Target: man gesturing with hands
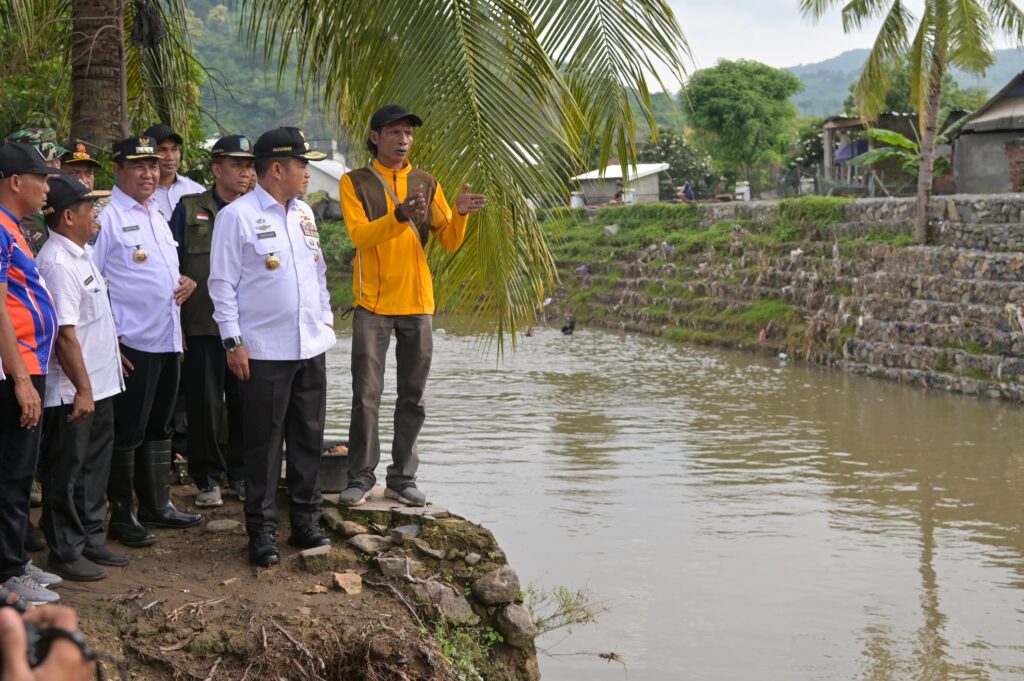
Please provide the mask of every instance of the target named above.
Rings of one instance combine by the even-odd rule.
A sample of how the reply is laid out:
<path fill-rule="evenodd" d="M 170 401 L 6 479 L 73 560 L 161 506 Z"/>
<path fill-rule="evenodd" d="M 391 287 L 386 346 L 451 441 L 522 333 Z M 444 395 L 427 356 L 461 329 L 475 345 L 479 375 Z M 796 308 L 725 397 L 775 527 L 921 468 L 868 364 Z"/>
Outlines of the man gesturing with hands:
<path fill-rule="evenodd" d="M 463 243 L 469 215 L 485 207 L 486 196 L 471 193 L 467 184 L 456 198 L 454 212 L 449 206 L 439 183 L 429 174 L 411 166 L 408 157 L 412 149 L 414 128 L 423 124 L 421 119 L 397 104 L 382 107 L 371 117 L 368 147 L 375 157 L 371 165 L 351 171 L 340 179 L 340 193 L 344 219 L 356 252 L 353 282 L 354 303 L 352 357 L 353 400 L 349 433 L 348 488 L 341 493 L 341 502 L 352 507 L 361 504 L 375 484 L 374 470 L 380 459 L 378 423 L 386 356 L 392 332 L 396 335 L 397 388 L 391 465 L 387 468 L 386 496 L 408 505 L 423 506 L 427 500 L 415 483 L 418 466 L 417 439 L 425 418 L 424 392 L 432 358 L 433 282 L 424 251 L 431 233 L 448 251 L 456 252 Z"/>

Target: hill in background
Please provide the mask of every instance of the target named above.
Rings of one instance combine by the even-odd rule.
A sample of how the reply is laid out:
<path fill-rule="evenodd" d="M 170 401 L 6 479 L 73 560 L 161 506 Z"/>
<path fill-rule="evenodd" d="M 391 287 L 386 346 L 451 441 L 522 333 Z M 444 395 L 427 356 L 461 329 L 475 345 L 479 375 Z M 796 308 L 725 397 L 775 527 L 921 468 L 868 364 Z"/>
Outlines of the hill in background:
<path fill-rule="evenodd" d="M 858 49 L 845 52 L 837 56 L 820 62 L 795 66 L 786 69 L 800 78 L 804 85 L 804 90 L 793 97 L 792 101 L 802 115 L 824 116 L 843 112 L 843 103 L 849 92 L 850 85 L 856 80 L 869 53 L 869 49 Z M 953 71 L 956 82 L 962 87 L 979 86 L 986 88 L 990 96 L 994 94 L 1020 72 L 1024 70 L 1024 54 L 1014 49 L 995 51 L 996 62 L 983 77 L 967 74 L 957 69 Z"/>

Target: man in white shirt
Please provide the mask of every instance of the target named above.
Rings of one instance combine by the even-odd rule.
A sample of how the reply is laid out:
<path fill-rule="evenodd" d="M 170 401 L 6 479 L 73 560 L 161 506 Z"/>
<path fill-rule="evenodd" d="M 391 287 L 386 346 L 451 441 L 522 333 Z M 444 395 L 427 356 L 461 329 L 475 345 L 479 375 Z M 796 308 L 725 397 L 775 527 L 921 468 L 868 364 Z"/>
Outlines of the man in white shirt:
<path fill-rule="evenodd" d="M 180 306 L 196 288 L 195 282 L 180 274 L 175 240 L 152 198 L 157 186 L 159 158 L 153 138 L 143 136 L 125 139 L 113 145 L 114 170 L 117 181 L 109 203 L 99 216 L 100 228 L 92 258 L 109 285 L 110 300 L 121 350 L 128 371 L 124 391 L 114 399 L 115 439 L 108 494 L 111 510 L 110 535 L 129 547 L 152 545 L 156 538 L 138 523 L 150 527 L 183 528 L 199 524 L 201 515 L 179 511 L 171 502 L 169 485 L 171 462 L 170 423 L 178 388 L 182 342 Z M 132 483 L 139 497 L 138 519 L 132 512 Z"/>
<path fill-rule="evenodd" d="M 43 507 L 41 525 L 50 548 L 47 568 L 70 581 L 92 581 L 107 576 L 101 565 L 127 566 L 128 558 L 105 547 L 106 492 L 113 449 L 114 425 L 113 398 L 124 389 L 117 337 L 104 279 L 91 260 L 89 241 L 96 235 L 94 200 L 110 193 L 93 191 L 74 176 L 60 176 L 51 180 L 47 199 L 49 236 L 36 259 L 40 272 L 46 279 L 57 310 L 58 331 L 55 352 L 50 355 L 45 399 L 42 457 Z"/>
<path fill-rule="evenodd" d="M 321 497 L 318 480 L 326 406 L 326 376 L 325 353 L 335 342 L 332 313 L 325 277 L 326 269 L 312 210 L 298 198 L 308 190 L 308 161 L 324 158 L 323 153 L 312 151 L 298 128 L 284 127 L 265 132 L 254 145 L 258 186 L 218 212 L 213 237 L 208 285 L 229 368 L 238 379 L 242 408 L 246 499 L 245 505 L 250 563 L 267 568 L 281 560 L 274 536 L 278 523 L 275 495 L 281 471 L 282 444 L 287 440 L 287 478 L 291 526 L 290 545 L 306 549 L 331 543 L 319 528 Z"/>
<path fill-rule="evenodd" d="M 169 222 L 178 203 L 183 196 L 205 192 L 205 187 L 189 178 L 178 173 L 182 160 L 183 138 L 166 124 L 158 124 L 149 127 L 142 135 L 156 140 L 155 150 L 159 157 L 159 182 L 153 197 L 164 220 Z"/>

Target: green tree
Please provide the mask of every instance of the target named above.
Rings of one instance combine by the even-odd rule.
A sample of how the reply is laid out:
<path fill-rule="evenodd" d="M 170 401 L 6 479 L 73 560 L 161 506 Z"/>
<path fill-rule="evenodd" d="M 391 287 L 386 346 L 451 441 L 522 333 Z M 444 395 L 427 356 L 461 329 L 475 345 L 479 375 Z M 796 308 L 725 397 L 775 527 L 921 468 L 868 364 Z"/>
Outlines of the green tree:
<path fill-rule="evenodd" d="M 955 80 L 951 72 L 947 72 L 943 78 L 941 107 L 953 110 L 975 111 L 988 100 L 988 89 L 982 86 L 961 87 Z M 917 109 L 912 96 L 912 78 L 908 64 L 904 62 L 899 69 L 893 72 L 890 88 L 886 94 L 883 108 L 884 112 L 915 113 Z M 857 113 L 857 107 L 854 96 L 856 82 L 850 84 L 848 96 L 844 102 L 844 112 L 853 115 Z"/>
<path fill-rule="evenodd" d="M 722 60 L 716 66 L 695 72 L 681 93 L 682 102 L 689 108 L 687 119 L 699 138 L 700 143 L 723 169 L 741 174 L 750 182 L 756 165 L 785 151 L 788 144 L 787 132 L 797 112 L 788 99 L 801 89 L 800 79 L 788 72 L 749 60 L 730 61 Z"/>
<path fill-rule="evenodd" d="M 914 16 L 904 0 L 799 0 L 803 15 L 817 21 L 831 8 L 840 6 L 844 31 L 851 32 L 860 28 L 866 20 L 883 17 L 882 26 L 854 89 L 854 100 L 861 115 L 871 120 L 884 110 L 887 95 L 893 84 L 893 75 L 904 61 L 909 62 L 911 100 L 921 119 L 920 170 L 918 177 L 915 232 L 918 243 L 925 244 L 928 238 L 928 210 L 931 197 L 938 121 L 946 72 L 955 66 L 969 73 L 980 74 L 995 62 L 991 45 L 996 34 L 1008 36 L 1018 44 L 1024 43 L 1024 15 L 1013 0 L 924 0 L 921 17 Z"/>
<path fill-rule="evenodd" d="M 696 194 L 706 195 L 712 193 L 717 182 L 717 177 L 712 168 L 710 158 L 685 141 L 684 135 L 670 128 L 659 128 L 657 138 L 647 140 L 639 146 L 638 161 L 646 163 L 668 163 L 670 167 L 667 172 L 659 175 L 659 199 L 668 200 L 673 198 L 676 187 L 689 181 Z"/>

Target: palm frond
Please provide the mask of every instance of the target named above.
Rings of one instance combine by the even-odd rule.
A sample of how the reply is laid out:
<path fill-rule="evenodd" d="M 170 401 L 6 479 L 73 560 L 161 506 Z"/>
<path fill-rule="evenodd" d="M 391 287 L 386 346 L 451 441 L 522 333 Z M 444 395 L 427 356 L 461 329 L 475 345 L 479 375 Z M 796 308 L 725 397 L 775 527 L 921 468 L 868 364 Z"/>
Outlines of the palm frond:
<path fill-rule="evenodd" d="M 667 3 L 660 0 L 527 0 L 527 5 L 536 22 L 543 47 L 564 74 L 581 112 L 590 138 L 598 144 L 599 163 L 603 168 L 614 151 L 624 167 L 636 156 L 634 119 L 630 91 L 635 93 L 642 113 L 655 138 L 657 130 L 647 80 L 652 77 L 663 90 L 671 90 L 659 77 L 660 66 L 668 67 L 676 88 L 681 85 L 690 56 L 690 48 Z"/>
<path fill-rule="evenodd" d="M 854 99 L 862 115 L 868 119 L 874 119 L 884 108 L 886 94 L 891 86 L 890 73 L 898 67 L 907 49 L 909 28 L 914 20 L 912 13 L 907 9 L 901 0 L 893 0 L 866 62 L 854 88 Z"/>
<path fill-rule="evenodd" d="M 841 12 L 842 23 L 844 32 L 849 33 L 860 29 L 866 22 L 885 15 L 890 6 L 890 0 L 849 0 Z"/>
<path fill-rule="evenodd" d="M 982 73 L 994 63 L 991 40 L 993 31 L 992 19 L 978 0 L 952 0 L 948 25 L 950 50 L 948 56 L 949 62 L 971 73 Z"/>
<path fill-rule="evenodd" d="M 994 26 L 1005 35 L 1013 39 L 1018 45 L 1024 41 L 1024 12 L 1018 6 L 1016 0 L 984 0 L 985 7 L 992 19 Z"/>
<path fill-rule="evenodd" d="M 424 0 L 413 3 L 381 3 L 376 0 L 298 0 L 286 3 L 272 0 L 247 0 L 245 25 L 251 46 L 260 48 L 262 35 L 275 38 L 261 43 L 265 56 L 281 64 L 292 54 L 303 81 L 319 86 L 329 111 L 347 128 L 353 140 L 365 139 L 370 113 L 384 103 L 400 102 L 426 120 L 417 134 L 413 163 L 436 174 L 451 201 L 465 182 L 489 196 L 488 208 L 471 219 L 465 243 L 455 255 L 432 245 L 428 254 L 435 273 L 437 306 L 465 314 L 497 331 L 498 342 L 533 319 L 538 306 L 556 279 L 554 264 L 530 203 L 566 198 L 562 176 L 579 168 L 581 139 L 597 130 L 604 145 L 617 144 L 624 159 L 632 159 L 632 119 L 623 85 L 632 84 L 643 91 L 657 58 L 674 67 L 681 66 L 681 34 L 666 4 L 657 0 L 601 0 L 599 8 L 582 1 L 564 3 L 579 10 L 573 14 L 542 0 Z M 586 100 L 578 81 L 596 74 L 607 76 L 603 91 Z M 594 14 L 618 8 L 606 34 L 591 31 Z M 549 48 L 562 60 L 557 67 Z M 540 159 L 564 159 L 542 164 Z"/>
<path fill-rule="evenodd" d="M 828 11 L 834 7 L 842 4 L 845 0 L 799 0 L 799 8 L 802 16 L 810 19 L 815 22 L 819 21 Z"/>

